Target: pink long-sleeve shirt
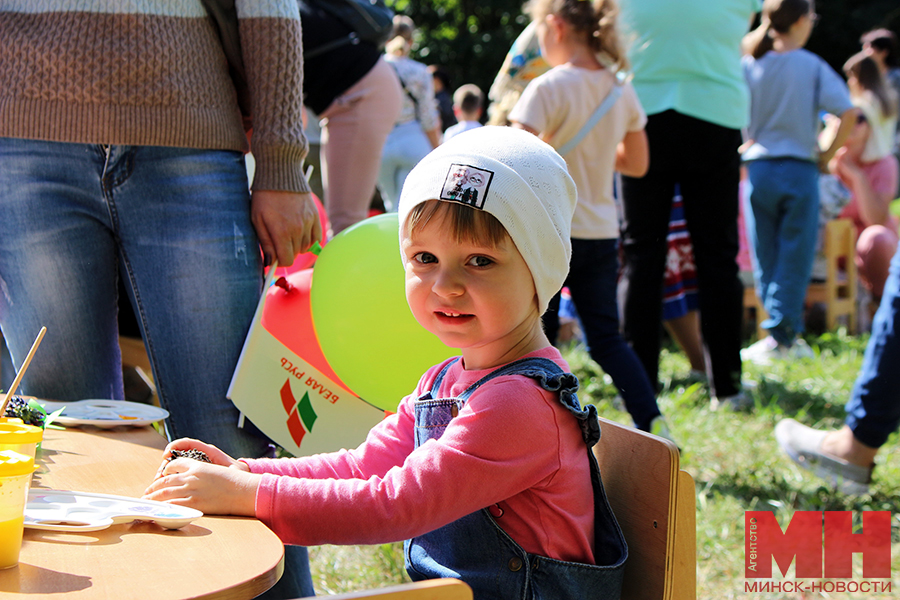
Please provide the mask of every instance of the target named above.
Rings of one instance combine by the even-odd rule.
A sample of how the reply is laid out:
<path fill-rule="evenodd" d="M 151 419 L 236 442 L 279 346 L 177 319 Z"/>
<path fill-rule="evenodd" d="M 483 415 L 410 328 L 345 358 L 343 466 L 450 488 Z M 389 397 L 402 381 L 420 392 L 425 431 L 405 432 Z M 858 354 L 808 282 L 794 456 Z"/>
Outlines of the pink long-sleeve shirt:
<path fill-rule="evenodd" d="M 264 474 L 256 496 L 256 515 L 286 543 L 301 545 L 383 543 L 411 538 L 428 532 L 488 506 L 500 526 L 527 552 L 562 560 L 593 564 L 593 497 L 587 452 L 576 418 L 559 403 L 558 395 L 544 390 L 532 379 L 517 375 L 499 377 L 479 387 L 440 437 L 414 448 L 415 399 L 429 389 L 444 363 L 428 369 L 412 395 L 402 399 L 397 412 L 372 429 L 362 445 L 353 450 L 293 459 L 245 459 L 252 472 Z M 465 371 L 460 360 L 450 367 L 441 384 L 438 398 L 455 397 L 492 370 Z M 551 359 L 568 372 L 568 366 L 556 349 L 550 346 L 527 355 Z"/>

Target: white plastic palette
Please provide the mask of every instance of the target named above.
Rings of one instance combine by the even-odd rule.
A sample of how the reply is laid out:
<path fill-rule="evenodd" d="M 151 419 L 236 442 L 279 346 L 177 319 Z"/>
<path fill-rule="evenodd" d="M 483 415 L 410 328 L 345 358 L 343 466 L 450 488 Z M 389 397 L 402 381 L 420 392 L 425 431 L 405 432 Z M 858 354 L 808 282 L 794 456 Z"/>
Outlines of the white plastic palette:
<path fill-rule="evenodd" d="M 31 489 L 24 513 L 24 527 L 34 529 L 76 532 L 86 532 L 102 530 L 114 524 L 127 523 L 137 520 L 154 522 L 167 529 L 178 529 L 203 515 L 201 511 L 181 506 L 148 500 L 111 495 L 59 490 Z"/>
<path fill-rule="evenodd" d="M 100 428 L 111 428 L 121 426 L 144 426 L 167 418 L 170 414 L 165 410 L 156 406 L 126 401 L 98 399 L 90 399 L 72 402 L 59 402 L 40 399 L 38 401 L 48 413 L 64 408 L 62 414 L 55 418 L 53 422 L 66 426 L 91 425 Z"/>

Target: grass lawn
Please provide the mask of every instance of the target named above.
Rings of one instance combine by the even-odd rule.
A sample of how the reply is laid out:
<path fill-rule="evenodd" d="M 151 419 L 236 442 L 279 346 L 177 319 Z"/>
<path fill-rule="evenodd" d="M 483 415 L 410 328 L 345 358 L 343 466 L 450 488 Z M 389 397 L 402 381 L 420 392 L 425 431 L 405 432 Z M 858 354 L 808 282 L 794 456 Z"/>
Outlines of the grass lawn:
<path fill-rule="evenodd" d="M 658 400 L 674 436 L 683 449 L 682 466 L 695 478 L 697 497 L 697 563 L 698 599 L 754 598 L 887 598 L 900 596 L 900 497 L 900 450 L 895 433 L 880 453 L 870 496 L 850 497 L 831 491 L 816 478 L 795 466 L 779 449 L 771 432 L 779 419 L 790 416 L 808 425 L 832 428 L 842 425 L 843 409 L 861 364 L 867 338 L 830 333 L 807 340 L 816 352 L 816 358 L 760 368 L 745 363 L 745 379 L 758 384 L 751 392 L 757 406 L 749 413 L 711 412 L 706 386 L 688 380 L 689 365 L 681 354 L 665 349 L 660 363 L 665 389 Z M 783 529 L 795 511 L 888 510 L 892 515 L 892 593 L 810 594 L 753 593 L 744 591 L 744 514 L 746 510 L 774 511 Z M 403 569 L 402 544 L 387 544 L 379 546 L 322 547 L 309 550 L 317 592 L 322 595 L 381 587 L 408 580 Z M 610 381 L 580 347 L 569 347 L 563 352 L 582 384 L 581 401 L 595 404 L 603 417 L 630 424 L 630 417 L 613 402 L 616 392 Z M 859 555 L 854 558 L 854 581 L 863 580 Z"/>

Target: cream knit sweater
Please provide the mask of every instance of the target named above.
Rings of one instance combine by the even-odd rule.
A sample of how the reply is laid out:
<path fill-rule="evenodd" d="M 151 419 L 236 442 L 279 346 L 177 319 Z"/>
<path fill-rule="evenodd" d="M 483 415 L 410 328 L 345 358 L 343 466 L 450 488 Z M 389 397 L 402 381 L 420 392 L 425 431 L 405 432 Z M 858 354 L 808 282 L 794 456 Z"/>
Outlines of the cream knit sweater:
<path fill-rule="evenodd" d="M 247 151 L 249 146 L 217 33 L 200 0 L 0 0 L 0 137 L 6 137 L 95 144 L 145 145 Z M 253 151 L 257 165 L 253 187 L 260 190 L 310 191 L 301 171 L 308 144 L 302 130 L 302 53 L 300 20 L 296 0 L 236 0 L 243 54 L 253 108 Z"/>

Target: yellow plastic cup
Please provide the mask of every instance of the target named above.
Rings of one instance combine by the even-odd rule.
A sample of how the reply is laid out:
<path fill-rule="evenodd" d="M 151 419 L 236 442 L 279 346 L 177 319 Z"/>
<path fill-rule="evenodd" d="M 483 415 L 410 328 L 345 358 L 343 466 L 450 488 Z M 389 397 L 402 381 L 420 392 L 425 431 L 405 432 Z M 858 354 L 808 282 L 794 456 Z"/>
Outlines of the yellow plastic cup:
<path fill-rule="evenodd" d="M 36 445 L 42 441 L 43 429 L 32 425 L 27 425 L 22 423 L 6 422 L 0 422 L 0 451 L 8 450 L 27 455 L 34 461 L 36 456 Z"/>
<path fill-rule="evenodd" d="M 24 528 L 24 511 L 34 469 L 34 460 L 29 456 L 9 450 L 1 450 L 0 455 L 0 570 L 18 566 Z"/>

